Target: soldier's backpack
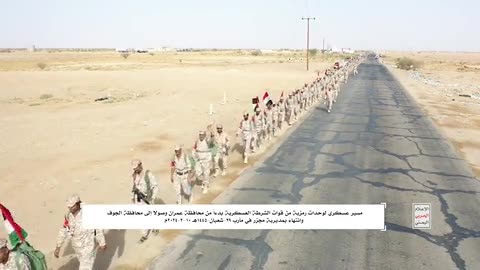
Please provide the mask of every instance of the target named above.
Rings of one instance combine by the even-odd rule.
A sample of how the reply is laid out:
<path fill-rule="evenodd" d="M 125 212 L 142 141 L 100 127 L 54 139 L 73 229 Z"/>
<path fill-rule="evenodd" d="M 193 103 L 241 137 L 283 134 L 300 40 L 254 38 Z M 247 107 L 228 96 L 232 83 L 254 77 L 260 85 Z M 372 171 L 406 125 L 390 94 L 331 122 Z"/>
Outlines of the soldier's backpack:
<path fill-rule="evenodd" d="M 153 191 L 151 187 L 151 184 L 149 176 L 149 170 L 146 170 L 145 175 L 145 180 L 147 188 L 147 194 L 145 194 L 147 197 L 147 199 L 150 203 L 153 195 Z"/>
<path fill-rule="evenodd" d="M 27 241 L 21 243 L 14 248 L 14 251 L 18 252 L 16 258 L 15 256 L 15 260 L 17 267 L 17 268 L 21 269 L 19 264 L 19 258 L 18 254 L 22 254 L 26 256 L 30 262 L 31 270 L 48 270 L 47 264 L 46 261 L 45 256 L 41 251 L 37 250 L 31 246 Z"/>

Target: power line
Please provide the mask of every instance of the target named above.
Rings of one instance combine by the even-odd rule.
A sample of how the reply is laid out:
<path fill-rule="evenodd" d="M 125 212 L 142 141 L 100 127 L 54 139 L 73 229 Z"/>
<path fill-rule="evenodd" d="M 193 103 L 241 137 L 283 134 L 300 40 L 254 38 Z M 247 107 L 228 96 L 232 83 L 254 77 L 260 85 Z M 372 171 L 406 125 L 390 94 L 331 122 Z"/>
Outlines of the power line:
<path fill-rule="evenodd" d="M 307 20 L 307 72 L 309 69 L 309 21 L 311 20 L 315 20 L 315 17 L 302 17 L 302 20 Z"/>

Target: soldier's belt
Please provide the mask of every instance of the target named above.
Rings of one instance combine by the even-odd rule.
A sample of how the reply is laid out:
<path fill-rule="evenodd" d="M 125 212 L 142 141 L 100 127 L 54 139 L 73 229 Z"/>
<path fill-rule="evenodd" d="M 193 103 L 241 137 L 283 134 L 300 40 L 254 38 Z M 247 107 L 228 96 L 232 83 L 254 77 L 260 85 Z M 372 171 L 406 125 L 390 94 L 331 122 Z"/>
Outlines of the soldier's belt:
<path fill-rule="evenodd" d="M 188 170 L 187 172 L 177 172 L 176 170 L 176 174 L 182 176 L 186 174 L 188 174 Z"/>

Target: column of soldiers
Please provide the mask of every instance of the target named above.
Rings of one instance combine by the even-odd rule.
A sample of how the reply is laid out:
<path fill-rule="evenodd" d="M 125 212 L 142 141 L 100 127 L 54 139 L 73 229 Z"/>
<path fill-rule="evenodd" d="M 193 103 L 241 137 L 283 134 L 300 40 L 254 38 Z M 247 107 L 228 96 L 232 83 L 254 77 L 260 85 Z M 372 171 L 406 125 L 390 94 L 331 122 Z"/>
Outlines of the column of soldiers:
<path fill-rule="evenodd" d="M 324 100 L 327 107 L 327 112 L 331 112 L 333 105 L 336 101 L 340 90 L 340 83 L 347 82 L 350 71 L 356 77 L 358 73 L 357 68 L 362 59 L 357 57 L 340 68 L 326 70 L 324 76 L 319 76 L 309 84 L 305 83 L 302 88 L 291 91 L 286 99 L 281 95 L 277 103 L 269 102 L 263 111 L 258 104 L 254 110 L 254 114 L 251 118 L 249 112 L 245 111 L 236 134 L 241 140 L 243 144 L 243 161 L 247 165 L 249 156 L 260 149 L 265 142 L 278 135 L 280 131 L 291 125 L 317 103 Z M 217 131 L 212 131 L 214 125 L 210 124 L 206 130 L 201 130 L 190 154 L 185 151 L 181 145 L 177 145 L 174 149 L 174 154 L 171 160 L 171 173 L 170 178 L 175 190 L 177 204 L 188 203 L 192 202 L 194 184 L 200 180 L 203 194 L 207 193 L 210 185 L 211 176 L 225 175 L 228 167 L 228 158 L 230 151 L 230 138 L 224 131 L 222 125 L 215 125 Z M 62 246 L 67 237 L 71 238 L 74 251 L 80 262 L 80 270 L 92 270 L 98 246 L 101 251 L 106 249 L 105 235 L 102 230 L 93 230 L 82 228 L 82 201 L 78 195 L 73 195 L 67 199 L 66 205 L 68 209 L 58 235 L 54 256 L 58 258 Z M 131 163 L 132 173 L 132 203 L 145 205 L 154 204 L 158 193 L 158 187 L 156 179 L 151 170 L 145 169 L 141 160 L 135 159 Z M 10 263 L 5 240 L 0 239 L 0 265 L 9 269 L 16 269 L 17 264 Z M 158 233 L 158 230 L 141 230 L 140 244 L 149 238 L 150 233 Z M 30 269 L 24 266 L 29 262 L 24 260 L 19 263 L 25 269 Z"/>

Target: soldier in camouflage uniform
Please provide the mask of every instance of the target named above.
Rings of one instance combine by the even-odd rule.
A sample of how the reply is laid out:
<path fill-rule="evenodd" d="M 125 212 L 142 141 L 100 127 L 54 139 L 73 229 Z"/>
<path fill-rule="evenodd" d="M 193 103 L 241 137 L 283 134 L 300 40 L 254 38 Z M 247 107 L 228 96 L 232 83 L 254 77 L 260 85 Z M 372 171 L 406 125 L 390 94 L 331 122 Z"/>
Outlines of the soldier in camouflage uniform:
<path fill-rule="evenodd" d="M 222 173 L 223 177 L 226 173 L 226 170 L 228 166 L 228 158 L 230 146 L 230 140 L 228 136 L 223 130 L 223 126 L 221 125 L 217 125 L 217 132 L 215 132 L 214 137 L 215 144 L 217 148 L 217 152 L 215 156 L 214 155 L 215 176 L 217 176 L 220 169 L 220 160 L 222 164 Z"/>
<path fill-rule="evenodd" d="M 255 133 L 253 125 L 251 120 L 250 120 L 248 112 L 244 112 L 242 121 L 240 122 L 239 129 L 236 134 L 237 138 L 240 134 L 242 136 L 243 148 L 243 154 L 244 164 L 248 164 L 248 158 L 251 151 L 254 138 L 254 133 Z"/>
<path fill-rule="evenodd" d="M 72 246 L 80 263 L 79 270 L 92 270 L 96 255 L 95 239 L 97 241 L 100 249 L 105 251 L 106 247 L 104 234 L 102 230 L 84 229 L 82 223 L 82 214 L 81 201 L 79 195 L 72 195 L 67 201 L 67 206 L 69 210 L 68 214 L 65 215 L 64 223 L 58 234 L 56 248 L 53 255 L 58 259 L 61 247 L 68 236 L 71 236 Z"/>
<path fill-rule="evenodd" d="M 194 157 L 198 160 L 201 168 L 202 182 L 202 193 L 207 194 L 210 183 L 210 177 L 212 166 L 212 155 L 211 148 L 213 147 L 214 143 L 213 137 L 207 140 L 206 137 L 206 131 L 199 131 L 199 137 L 196 141 L 193 148 L 193 153 Z"/>
<path fill-rule="evenodd" d="M 283 91 L 282 94 L 276 107 L 277 115 L 277 126 L 279 130 L 281 130 L 283 126 L 283 122 L 285 121 L 286 107 L 283 96 Z"/>
<path fill-rule="evenodd" d="M 266 125 L 265 121 L 264 114 L 261 113 L 261 110 L 258 105 L 255 108 L 255 113 L 252 117 L 252 123 L 255 131 L 254 134 L 254 144 L 255 146 L 253 152 L 259 150 L 262 144 L 265 137 L 265 125 Z"/>
<path fill-rule="evenodd" d="M 133 182 L 133 186 L 132 191 L 133 192 L 132 201 L 135 204 L 145 205 L 148 204 L 154 204 L 154 201 L 158 192 L 158 187 L 157 182 L 155 177 L 150 170 L 144 170 L 141 160 L 136 159 L 131 162 L 133 171 L 132 178 Z M 140 238 L 139 243 L 143 243 L 146 239 L 147 240 L 149 235 L 152 230 L 146 229 L 142 231 L 142 237 Z M 154 233 L 158 233 L 158 230 L 154 230 Z"/>
<path fill-rule="evenodd" d="M 191 203 L 193 194 L 192 185 L 189 178 L 191 173 L 195 174 L 190 158 L 187 155 L 187 153 L 184 153 L 181 146 L 177 145 L 174 150 L 175 154 L 172 159 L 171 164 L 171 183 L 173 183 L 176 194 L 176 204 L 182 204 L 183 196 L 187 197 L 187 202 Z"/>
<path fill-rule="evenodd" d="M 271 140 L 273 133 L 274 135 L 275 129 L 274 125 L 275 121 L 274 114 L 275 114 L 272 101 L 267 104 L 267 108 L 264 112 L 265 132 L 266 138 L 267 140 Z"/>
<path fill-rule="evenodd" d="M 294 112 L 294 105 L 293 94 L 291 93 L 289 93 L 288 97 L 285 103 L 285 116 L 287 124 L 291 127 L 292 123 Z"/>
<path fill-rule="evenodd" d="M 7 246 L 7 240 L 5 239 L 0 239 L 0 269 L 5 270 L 31 270 L 31 266 L 29 261 L 27 257 L 23 254 L 22 254 L 17 251 L 9 250 Z"/>

